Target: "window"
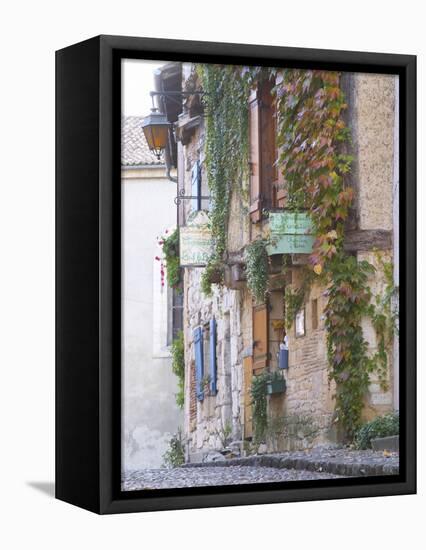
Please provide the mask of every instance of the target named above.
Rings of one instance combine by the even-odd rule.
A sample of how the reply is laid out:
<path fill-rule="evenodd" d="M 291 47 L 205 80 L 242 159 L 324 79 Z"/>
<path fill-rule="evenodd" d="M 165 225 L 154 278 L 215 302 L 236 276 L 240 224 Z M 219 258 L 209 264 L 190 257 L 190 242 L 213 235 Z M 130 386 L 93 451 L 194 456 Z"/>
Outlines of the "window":
<path fill-rule="evenodd" d="M 170 345 L 177 337 L 179 332 L 183 330 L 183 285 L 181 282 L 177 288 L 168 288 L 168 316 L 167 320 L 168 324 L 167 331 L 167 344 Z"/>
<path fill-rule="evenodd" d="M 295 320 L 295 334 L 296 338 L 305 336 L 305 309 L 303 308 L 296 313 Z"/>

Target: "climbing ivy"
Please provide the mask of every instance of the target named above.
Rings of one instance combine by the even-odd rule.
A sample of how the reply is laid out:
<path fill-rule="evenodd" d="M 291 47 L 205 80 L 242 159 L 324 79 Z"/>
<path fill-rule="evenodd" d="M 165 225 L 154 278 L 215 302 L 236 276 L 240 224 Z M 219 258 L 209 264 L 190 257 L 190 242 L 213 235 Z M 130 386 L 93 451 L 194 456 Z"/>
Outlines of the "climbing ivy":
<path fill-rule="evenodd" d="M 210 215 L 212 235 L 214 242 L 214 250 L 203 273 L 201 287 L 205 294 L 210 295 L 212 282 L 223 282 L 224 258 L 226 250 L 230 199 L 232 187 L 242 189 L 248 173 L 248 97 L 250 86 L 250 71 L 230 65 L 197 64 L 197 71 L 205 94 L 204 98 L 206 118 L 205 157 L 208 185 L 210 190 L 212 207 Z"/>
<path fill-rule="evenodd" d="M 171 346 L 172 364 L 172 371 L 178 379 L 178 391 L 175 397 L 177 405 L 182 409 L 184 405 L 184 391 L 185 369 L 184 339 L 183 331 L 179 331 L 178 335 L 176 337 L 173 341 Z"/>
<path fill-rule="evenodd" d="M 168 283 L 171 288 L 177 288 L 181 280 L 181 273 L 179 253 L 179 232 L 177 228 L 168 236 L 162 236 L 159 242 L 162 247 L 167 269 L 167 279 Z"/>
<path fill-rule="evenodd" d="M 212 282 L 223 282 L 223 269 L 227 243 L 227 229 L 231 191 L 234 185 L 242 193 L 247 176 L 248 160 L 248 97 L 251 84 L 267 76 L 278 76 L 275 91 L 278 129 L 277 142 L 280 152 L 278 164 L 285 178 L 287 195 L 287 207 L 292 210 L 306 209 L 312 221 L 315 238 L 309 266 L 303 269 L 301 286 L 295 290 L 288 289 L 285 296 L 287 328 L 293 322 L 295 312 L 301 307 L 315 277 L 327 287 L 328 302 L 325 308 L 325 320 L 330 380 L 336 383 L 336 415 L 351 439 L 360 424 L 364 397 L 368 386 L 369 374 L 375 370 L 384 386 L 387 369 L 387 347 L 393 335 L 387 296 L 374 300 L 367 280 L 374 272 L 373 266 L 365 261 L 359 262 L 344 250 L 345 223 L 348 218 L 355 194 L 348 179 L 353 158 L 349 153 L 350 131 L 343 119 L 347 107 L 338 72 L 313 70 L 242 69 L 226 65 L 198 65 L 197 70 L 205 93 L 206 119 L 206 163 L 208 182 L 212 199 L 211 226 L 215 247 L 202 277 L 202 291 L 210 294 Z M 267 291 L 268 264 L 264 252 L 264 243 L 259 239 L 247 248 L 248 285 L 257 299 L 263 299 Z M 378 339 L 378 352 L 371 357 L 362 329 L 361 320 L 367 316 L 371 319 Z M 258 419 L 262 427 L 263 402 L 260 398 Z M 262 379 L 254 383 L 261 387 Z"/>
<path fill-rule="evenodd" d="M 284 297 L 284 307 L 285 327 L 287 331 L 291 328 L 296 314 L 302 307 L 309 292 L 314 276 L 312 269 L 303 265 L 301 268 L 301 284 L 298 288 L 294 289 L 289 285 L 285 286 Z M 284 266 L 284 272 L 288 271 L 288 267 Z"/>
<path fill-rule="evenodd" d="M 378 267 L 383 274 L 385 285 L 383 292 L 376 294 L 374 304 L 370 304 L 370 318 L 376 334 L 377 348 L 374 358 L 378 366 L 378 374 L 379 380 L 383 388 L 387 389 L 387 364 L 388 354 L 392 346 L 394 335 L 398 333 L 398 289 L 394 286 L 393 277 L 393 262 L 389 260 L 385 260 L 382 253 L 376 251 L 375 256 Z"/>
<path fill-rule="evenodd" d="M 252 406 L 252 414 L 254 434 L 254 439 L 256 443 L 260 443 L 264 437 L 268 426 L 267 405 L 267 384 L 270 379 L 270 375 L 267 371 L 252 378 L 251 388 Z"/>
<path fill-rule="evenodd" d="M 384 335 L 387 325 L 382 308 L 380 314 L 372 301 L 372 294 L 368 284 L 368 278 L 374 271 L 374 267 L 366 261 L 358 262 L 355 257 L 346 253 L 343 246 L 345 225 L 353 200 L 354 194 L 348 180 L 353 158 L 347 150 L 351 134 L 342 117 L 347 106 L 340 84 L 340 73 L 327 71 L 283 70 L 282 81 L 275 87 L 278 115 L 278 145 L 280 149 L 279 166 L 285 176 L 289 208 L 295 210 L 306 208 L 312 221 L 315 239 L 310 260 L 310 269 L 306 273 L 301 288 L 286 295 L 286 302 L 290 308 L 287 318 L 287 324 L 295 310 L 300 307 L 315 273 L 327 287 L 328 302 L 325 309 L 325 320 L 330 380 L 334 380 L 336 384 L 336 415 L 351 439 L 360 424 L 364 397 L 368 387 L 370 373 L 374 370 L 378 371 L 383 383 L 387 366 Z M 372 358 L 368 352 L 368 345 L 363 335 L 361 321 L 364 316 L 370 316 L 378 336 L 379 350 Z"/>
<path fill-rule="evenodd" d="M 268 241 L 260 238 L 253 241 L 246 246 L 244 253 L 244 258 L 246 266 L 247 285 L 255 299 L 260 303 L 264 302 L 266 298 L 268 285 L 269 259 L 266 248 Z"/>

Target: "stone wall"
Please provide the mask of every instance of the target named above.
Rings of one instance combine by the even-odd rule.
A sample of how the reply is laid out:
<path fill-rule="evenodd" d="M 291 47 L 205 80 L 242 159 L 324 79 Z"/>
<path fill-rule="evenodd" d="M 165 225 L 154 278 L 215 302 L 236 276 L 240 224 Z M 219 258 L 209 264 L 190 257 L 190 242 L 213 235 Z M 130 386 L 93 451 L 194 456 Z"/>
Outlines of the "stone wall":
<path fill-rule="evenodd" d="M 381 229 L 392 230 L 393 226 L 392 212 L 393 208 L 394 135 L 395 125 L 395 75 L 384 75 L 355 73 L 348 76 L 349 82 L 348 101 L 349 107 L 348 114 L 349 118 L 348 122 L 352 132 L 353 152 L 355 159 L 352 167 L 353 181 L 356 191 L 359 229 Z"/>
<path fill-rule="evenodd" d="M 186 368 L 185 407 L 185 433 L 187 440 L 187 454 L 190 461 L 199 459 L 210 450 L 224 448 L 224 434 L 229 430 L 229 440 L 240 440 L 244 434 L 243 357 L 251 354 L 253 349 L 252 322 L 253 308 L 252 297 L 246 288 L 236 290 L 215 287 L 212 298 L 205 297 L 200 290 L 201 268 L 185 269 L 185 296 L 184 313 Z M 289 332 L 289 368 L 284 374 L 287 384 L 286 393 L 268 397 L 268 411 L 270 418 L 266 449 L 270 451 L 296 450 L 337 442 L 340 437 L 334 415 L 334 383 L 329 383 L 325 331 L 323 313 L 326 302 L 325 287 L 314 285 L 305 301 L 305 335 L 296 339 L 294 325 Z M 356 193 L 355 223 L 350 229 L 367 230 L 393 230 L 394 189 L 395 123 L 395 78 L 391 76 L 364 74 L 344 75 L 348 101 L 347 122 L 352 131 L 354 160 L 352 178 Z M 217 396 L 206 395 L 203 401 L 197 401 L 195 393 L 193 329 L 208 323 L 214 315 L 217 322 Z M 228 236 L 228 253 L 239 255 L 249 241 L 262 234 L 262 224 L 251 225 L 242 194 L 237 189 L 231 196 Z M 202 163 L 203 195 L 208 193 L 204 159 L 204 128 L 202 122 L 183 149 L 184 173 L 179 176 L 187 194 L 190 194 L 192 165 L 198 160 Z M 372 376 L 364 414 L 365 420 L 393 409 L 392 388 L 394 384 L 392 362 L 389 356 L 389 392 L 380 387 L 376 376 Z M 271 292 L 269 308 L 269 370 L 277 370 L 276 356 L 282 336 L 274 327 L 274 322 L 283 318 L 283 289 Z M 377 349 L 372 325 L 365 321 L 363 329 L 372 354 Z M 385 282 L 379 268 L 371 282 L 373 293 L 381 292 Z M 300 283 L 300 267 L 293 267 L 291 285 L 296 289 Z M 374 252 L 360 252 L 357 257 L 378 264 Z M 390 251 L 382 251 L 386 260 L 393 258 Z M 313 317 L 313 301 L 316 301 L 316 321 Z M 187 216 L 191 207 L 188 200 L 185 209 Z"/>
<path fill-rule="evenodd" d="M 328 369 L 326 351 L 326 337 L 322 315 L 324 305 L 323 288 L 314 285 L 305 303 L 305 336 L 296 337 L 294 326 L 287 333 L 289 345 L 289 368 L 284 373 L 287 386 L 286 393 L 269 397 L 269 409 L 270 423 L 268 443 L 268 450 L 273 451 L 298 450 L 335 441 L 336 435 L 332 421 L 334 408 L 333 394 L 334 386 L 328 384 Z M 300 268 L 294 268 L 291 286 L 296 289 L 300 284 Z M 312 300 L 317 300 L 317 328 L 312 321 Z M 272 353 L 272 371 L 276 368 L 274 361 L 275 354 Z"/>
<path fill-rule="evenodd" d="M 241 320 L 242 293 L 237 290 L 222 289 L 216 286 L 210 299 L 203 295 L 200 286 L 202 269 L 198 268 L 185 269 L 185 354 L 186 376 L 185 399 L 189 413 L 186 417 L 185 430 L 188 458 L 197 461 L 210 451 L 223 449 L 227 442 L 240 440 L 242 432 L 242 354 L 244 343 L 244 332 Z M 211 395 L 207 389 L 202 402 L 197 399 L 195 391 L 195 358 L 193 334 L 195 328 L 201 326 L 206 328 L 213 316 L 217 321 L 217 344 L 216 348 L 217 366 L 217 395 Z M 208 373 L 208 344 L 205 344 L 205 368 Z"/>
<path fill-rule="evenodd" d="M 348 102 L 347 122 L 352 132 L 352 151 L 355 157 L 353 165 L 352 182 L 356 190 L 356 226 L 351 229 L 372 230 L 378 229 L 393 230 L 394 190 L 394 155 L 398 153 L 395 137 L 395 77 L 387 75 L 361 74 L 345 75 L 345 84 Z M 314 286 L 305 302 L 305 336 L 296 339 L 294 325 L 289 333 L 289 368 L 286 373 L 287 389 L 285 396 L 271 398 L 269 409 L 272 425 L 280 436 L 269 441 L 269 450 L 278 446 L 280 450 L 303 448 L 334 441 L 339 437 L 333 419 L 334 403 L 333 398 L 334 384 L 329 384 L 326 351 L 326 336 L 322 314 L 326 299 L 323 295 L 324 287 Z M 393 404 L 392 388 L 394 384 L 393 353 L 388 356 L 387 390 L 380 385 L 377 374 L 372 374 L 363 416 L 367 420 L 390 411 Z M 385 283 L 376 251 L 357 253 L 358 260 L 366 260 L 375 266 L 376 272 L 370 278 L 369 284 L 374 295 L 383 293 Z M 363 330 L 371 355 L 377 351 L 376 335 L 370 321 L 364 319 Z M 317 300 L 318 327 L 313 329 L 312 304 L 313 299 Z M 292 270 L 294 289 L 299 286 L 299 267 Z M 392 260 L 392 250 L 378 251 L 384 261 Z"/>

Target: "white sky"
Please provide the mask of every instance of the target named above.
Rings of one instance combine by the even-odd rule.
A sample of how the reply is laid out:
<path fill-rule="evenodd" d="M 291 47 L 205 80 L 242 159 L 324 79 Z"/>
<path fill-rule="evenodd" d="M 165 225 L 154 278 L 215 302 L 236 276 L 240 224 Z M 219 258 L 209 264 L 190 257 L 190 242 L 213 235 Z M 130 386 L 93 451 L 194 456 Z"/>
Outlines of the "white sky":
<path fill-rule="evenodd" d="M 144 116 L 148 115 L 152 106 L 152 101 L 149 92 L 154 90 L 154 83 L 153 74 L 154 70 L 167 63 L 163 61 L 153 61 L 133 59 L 126 59 L 122 61 L 122 104 L 121 108 L 122 112 L 125 116 Z"/>

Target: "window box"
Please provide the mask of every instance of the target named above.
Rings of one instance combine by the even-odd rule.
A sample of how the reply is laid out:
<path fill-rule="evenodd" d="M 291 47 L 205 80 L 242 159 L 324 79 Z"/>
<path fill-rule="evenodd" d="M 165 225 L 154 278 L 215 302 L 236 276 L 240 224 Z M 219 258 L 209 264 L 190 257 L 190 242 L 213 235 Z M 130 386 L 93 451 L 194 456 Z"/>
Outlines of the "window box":
<path fill-rule="evenodd" d="M 267 383 L 266 390 L 267 394 L 269 395 L 280 394 L 285 393 L 286 389 L 286 383 L 285 379 L 277 376 L 275 376 L 271 378 L 271 380 Z"/>

